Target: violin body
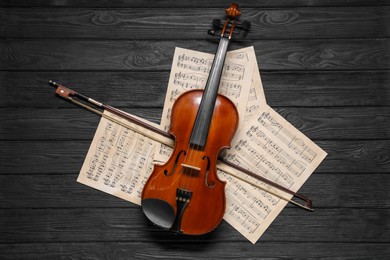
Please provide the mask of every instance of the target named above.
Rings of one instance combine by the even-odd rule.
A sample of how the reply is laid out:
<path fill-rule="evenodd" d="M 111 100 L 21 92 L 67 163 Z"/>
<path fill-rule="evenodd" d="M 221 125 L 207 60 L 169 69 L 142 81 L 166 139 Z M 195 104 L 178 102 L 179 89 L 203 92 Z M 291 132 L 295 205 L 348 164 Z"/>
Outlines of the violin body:
<path fill-rule="evenodd" d="M 204 90 L 192 90 L 181 95 L 175 102 L 171 111 L 171 121 L 169 133 L 175 140 L 175 146 L 172 155 L 164 165 L 155 165 L 153 170 L 144 187 L 141 197 L 141 204 L 143 212 L 154 224 L 174 232 L 192 235 L 199 235 L 207 233 L 216 228 L 222 220 L 226 208 L 225 183 L 218 178 L 216 168 L 217 159 L 221 149 L 228 148 L 238 126 L 239 118 L 238 112 L 234 104 L 227 98 L 218 94 L 218 90 L 230 41 L 235 33 L 234 29 L 239 25 L 236 21 L 236 17 L 240 15 L 237 4 L 233 3 L 230 8 L 225 9 L 227 18 L 223 26 L 219 22 L 213 23 L 215 30 L 209 32 L 213 35 L 217 34 L 220 39 Z M 243 35 L 239 33 L 235 35 Z"/>
<path fill-rule="evenodd" d="M 172 109 L 171 122 L 169 133 L 175 137 L 175 148 L 169 160 L 163 165 L 155 165 L 154 169 L 144 187 L 142 195 L 142 207 L 145 214 L 152 222 L 159 226 L 176 232 L 193 235 L 200 235 L 210 232 L 220 224 L 225 211 L 225 182 L 219 180 L 216 170 L 216 163 L 218 155 L 221 149 L 228 148 L 238 126 L 238 113 L 234 104 L 227 98 L 218 94 L 216 100 L 206 144 L 202 149 L 190 145 L 190 138 L 197 113 L 203 94 L 203 90 L 194 90 L 182 94 L 176 101 Z"/>

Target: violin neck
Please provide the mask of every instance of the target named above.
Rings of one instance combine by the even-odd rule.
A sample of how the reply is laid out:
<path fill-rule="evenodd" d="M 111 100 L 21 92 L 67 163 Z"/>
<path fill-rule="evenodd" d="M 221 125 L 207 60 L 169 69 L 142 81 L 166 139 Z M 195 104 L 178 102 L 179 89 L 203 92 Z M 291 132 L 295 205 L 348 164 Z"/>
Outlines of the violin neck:
<path fill-rule="evenodd" d="M 202 150 L 206 144 L 208 134 L 210 126 L 218 91 L 219 86 L 225 59 L 230 40 L 228 37 L 222 36 L 220 40 L 219 45 L 214 58 L 213 62 L 205 88 L 192 131 L 190 139 L 190 145 L 194 148 L 198 150 Z"/>

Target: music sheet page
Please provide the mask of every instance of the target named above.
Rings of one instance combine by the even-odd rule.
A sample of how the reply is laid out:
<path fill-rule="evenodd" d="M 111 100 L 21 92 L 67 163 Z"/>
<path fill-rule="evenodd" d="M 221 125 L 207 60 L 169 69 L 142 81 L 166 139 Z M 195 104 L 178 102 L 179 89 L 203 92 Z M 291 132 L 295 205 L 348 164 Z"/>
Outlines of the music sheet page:
<path fill-rule="evenodd" d="M 299 189 L 327 155 L 324 151 L 287 121 L 268 105 L 262 105 L 257 115 L 247 122 L 235 136 L 233 140 L 231 149 L 225 151 L 224 156 L 227 160 L 295 192 Z M 286 205 L 287 201 L 266 192 L 267 189 L 290 199 L 292 196 L 242 173 L 236 172 L 241 177 L 252 183 L 257 183 L 262 189 L 255 187 L 226 174 L 220 174 L 221 179 L 226 180 L 229 185 L 226 186 L 227 202 L 224 219 L 234 227 L 254 244 Z M 227 170 L 226 165 L 217 165 L 220 170 Z"/>
<path fill-rule="evenodd" d="M 105 110 L 105 114 L 125 123 L 138 131 L 132 130 L 115 123 L 103 117 L 101 119 L 93 139 L 78 177 L 77 181 L 81 183 L 139 205 L 141 204 L 141 195 L 143 187 L 146 181 L 153 169 L 153 160 L 155 151 L 160 145 L 160 143 L 169 143 L 174 144 L 172 140 L 152 132 L 152 131 L 136 125 Z M 153 136 L 154 140 L 139 133 L 147 134 Z M 149 122 L 147 123 L 158 128 L 158 125 Z"/>
<path fill-rule="evenodd" d="M 179 95 L 189 90 L 196 89 L 204 89 L 213 60 L 214 55 L 206 53 L 176 47 L 173 59 L 169 81 L 160 125 L 161 125 L 166 132 L 169 128 L 171 109 L 174 102 Z M 250 92 L 256 59 L 254 54 L 253 47 L 246 48 L 228 52 L 226 57 L 219 88 L 219 93 L 224 95 L 234 102 L 240 115 L 245 115 L 247 109 L 247 105 Z M 240 124 L 244 123 L 244 117 L 240 117 Z M 252 52 L 248 51 L 252 48 Z"/>

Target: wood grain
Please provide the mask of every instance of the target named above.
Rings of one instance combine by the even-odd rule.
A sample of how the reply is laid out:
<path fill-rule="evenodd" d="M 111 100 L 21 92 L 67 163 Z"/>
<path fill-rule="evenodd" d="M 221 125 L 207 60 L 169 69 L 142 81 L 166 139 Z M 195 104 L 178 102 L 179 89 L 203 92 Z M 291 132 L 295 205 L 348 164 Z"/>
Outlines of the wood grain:
<path fill-rule="evenodd" d="M 245 238 L 225 221 L 215 231 L 203 236 L 182 236 L 178 238 L 176 234 L 159 229 L 147 221 L 140 208 L 89 208 L 49 209 L 9 209 L 0 212 L 0 220 L 3 224 L 0 228 L 0 243 L 11 242 L 30 243 L 38 240 L 42 242 L 73 242 L 76 237 L 78 242 L 108 241 L 125 242 L 131 241 L 144 242 L 160 241 L 203 242 L 210 242 L 214 241 L 225 242 L 231 241 L 244 242 Z M 322 209 L 311 213 L 295 208 L 286 208 L 262 237 L 260 242 L 266 241 L 305 242 L 372 242 L 389 243 L 390 231 L 387 219 L 390 218 L 390 209 Z"/>
<path fill-rule="evenodd" d="M 305 256 L 310 258 L 331 259 L 369 259 L 375 256 L 375 259 L 388 259 L 390 255 L 390 243 L 384 243 L 379 244 L 373 243 L 338 243 L 316 242 L 294 242 L 294 246 L 287 246 L 288 244 L 284 242 L 271 242 L 263 241 L 255 246 L 251 244 L 243 242 L 239 243 L 230 241 L 222 243 L 209 242 L 203 243 L 180 243 L 180 241 L 176 241 L 172 243 L 164 241 L 158 241 L 154 242 L 97 242 L 75 243 L 33 243 L 6 245 L 0 245 L 0 257 L 5 260 L 22 259 L 59 259 L 57 258 L 82 259 L 88 256 L 88 259 L 148 259 L 161 258 L 162 254 L 168 259 L 211 259 L 258 259 L 260 255 L 262 259 L 275 259 L 276 254 L 284 258 L 293 258 L 305 251 Z"/>
<path fill-rule="evenodd" d="M 0 45 L 0 70 L 40 70 L 44 71 L 61 70 L 96 70 L 145 71 L 166 70 L 170 69 L 175 46 L 206 52 L 214 52 L 216 44 L 211 42 L 201 41 L 153 41 L 67 40 L 1 40 Z M 390 45 L 390 39 L 326 40 L 312 40 L 270 40 L 251 42 L 254 47 L 259 64 L 260 70 L 361 70 L 390 69 L 390 56 L 388 52 Z M 235 44 L 235 48 L 248 47 L 242 44 Z"/>
<path fill-rule="evenodd" d="M 51 208 L 138 208 L 138 206 L 118 198 L 86 186 L 76 182 L 77 174 L 71 174 L 61 175 L 50 173 L 45 175 L 39 174 L 27 175 L 0 175 L 0 184 L 2 188 L 0 194 L 2 201 L 0 208 L 5 209 L 32 208 L 40 209 Z M 390 193 L 388 189 L 390 182 L 387 174 L 363 173 L 359 174 L 351 173 L 317 173 L 312 175 L 299 192 L 308 196 L 312 199 L 315 211 L 320 211 L 332 208 L 363 208 L 367 209 L 390 208 Z M 294 207 L 289 203 L 287 207 Z"/>
<path fill-rule="evenodd" d="M 49 39 L 53 38 L 124 39 L 133 40 L 156 39 L 160 40 L 185 39 L 206 39 L 208 29 L 212 29 L 211 21 L 216 18 L 223 18 L 225 14 L 222 8 L 193 9 L 171 8 L 163 9 L 143 8 L 93 9 L 57 8 L 39 9 L 32 12 L 29 8 L 0 9 L 0 22 L 3 26 L 0 36 L 7 38 L 38 38 Z M 248 36 L 248 40 L 283 39 L 310 38 L 334 38 L 341 35 L 346 38 L 389 37 L 390 7 L 372 7 L 322 8 L 278 9 L 268 9 L 248 8 L 242 9 L 244 19 L 251 21 L 252 26 Z M 159 33 L 163 29 L 163 34 Z"/>
<path fill-rule="evenodd" d="M 47 0 L 20 0 L 16 1 L 8 0 L 0 0 L 0 6 L 16 7 L 17 6 L 34 6 L 41 7 L 45 6 L 64 7 L 70 6 L 71 7 L 130 7 L 134 8 L 145 7 L 161 8 L 182 7 L 197 7 L 208 8 L 213 7 L 226 8 L 227 3 L 223 0 L 215 0 L 211 2 L 207 0 L 187 1 L 174 0 L 166 1 L 152 0 L 148 1 L 136 0 L 119 0 L 115 1 L 105 0 L 97 0 L 93 1 L 87 0 L 69 0 L 65 1 Z M 384 0 L 371 1 L 357 0 L 340 0 L 336 1 L 330 0 L 281 0 L 277 1 L 271 0 L 256 1 L 248 0 L 239 0 L 240 7 L 278 7 L 317 6 L 323 7 L 324 6 L 384 6 L 389 5 L 388 1 Z"/>

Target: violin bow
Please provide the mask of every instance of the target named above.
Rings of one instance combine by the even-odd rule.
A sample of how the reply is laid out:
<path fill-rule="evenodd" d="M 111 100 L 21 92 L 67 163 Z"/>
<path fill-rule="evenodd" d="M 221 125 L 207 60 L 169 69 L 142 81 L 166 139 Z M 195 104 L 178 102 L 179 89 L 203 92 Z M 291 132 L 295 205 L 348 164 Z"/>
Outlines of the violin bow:
<path fill-rule="evenodd" d="M 173 137 L 166 132 L 153 126 L 148 124 L 134 116 L 121 110 L 106 104 L 104 104 L 77 92 L 62 85 L 50 80 L 48 84 L 56 89 L 55 93 L 61 97 L 73 103 L 105 118 L 124 127 L 134 131 L 151 139 L 164 144 L 170 147 L 174 146 Z M 220 170 L 257 188 L 299 207 L 310 211 L 314 211 L 312 205 L 312 200 L 298 193 L 288 189 L 276 183 L 254 173 L 223 158 L 219 157 L 218 160 L 223 167 L 216 167 Z M 123 122 L 96 109 L 77 99 L 87 102 L 97 107 L 108 111 L 137 125 L 145 128 L 165 138 L 159 138 L 154 135 L 149 134 L 145 132 L 140 132 L 137 128 Z M 238 175 L 234 172 L 235 170 L 243 173 L 249 176 L 273 187 L 288 194 L 292 195 L 291 199 L 276 192 L 270 190 L 256 183 L 251 182 L 245 178 Z M 294 197 L 303 201 L 305 203 L 300 203 L 292 199 Z"/>

